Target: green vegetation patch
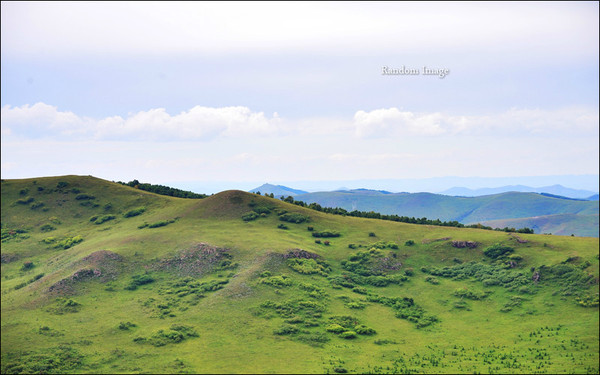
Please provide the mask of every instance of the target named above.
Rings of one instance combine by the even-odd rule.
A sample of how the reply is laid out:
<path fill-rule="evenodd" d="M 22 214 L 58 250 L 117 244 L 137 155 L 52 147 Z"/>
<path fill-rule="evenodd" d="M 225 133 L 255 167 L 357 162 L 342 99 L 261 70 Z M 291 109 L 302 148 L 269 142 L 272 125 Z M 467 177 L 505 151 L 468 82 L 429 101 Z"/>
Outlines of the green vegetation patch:
<path fill-rule="evenodd" d="M 60 240 L 55 237 L 50 237 L 44 238 L 41 242 L 45 244 L 54 244 L 53 248 L 61 249 L 65 250 L 74 246 L 82 242 L 84 240 L 80 235 L 72 237 L 66 237 Z"/>
<path fill-rule="evenodd" d="M 501 257 L 509 254 L 514 252 L 514 248 L 497 243 L 493 245 L 488 247 L 483 251 L 484 255 L 493 259 L 497 259 Z"/>
<path fill-rule="evenodd" d="M 291 223 L 295 223 L 297 224 L 309 221 L 311 217 L 297 213 L 285 213 L 281 215 L 279 215 L 279 220 Z"/>
<path fill-rule="evenodd" d="M 146 211 L 146 209 L 145 207 L 141 207 L 139 208 L 133 209 L 123 214 L 123 215 L 125 218 L 129 218 L 141 215 L 142 214 Z"/>
<path fill-rule="evenodd" d="M 405 319 L 413 323 L 415 323 L 417 328 L 423 328 L 431 325 L 434 323 L 439 321 L 438 318 L 432 315 L 428 315 L 423 308 L 416 304 L 412 298 L 404 297 L 388 297 L 373 295 L 367 296 L 367 301 L 381 304 L 390 307 L 396 311 L 396 318 Z"/>
<path fill-rule="evenodd" d="M 148 338 L 141 337 L 137 337 L 132 341 L 142 344 L 147 343 L 157 347 L 161 347 L 170 344 L 176 344 L 190 338 L 200 337 L 193 326 L 173 324 L 169 329 L 161 329 L 155 332 Z"/>
<path fill-rule="evenodd" d="M 56 302 L 47 308 L 46 307 L 46 311 L 52 314 L 61 315 L 71 313 L 77 313 L 81 308 L 81 304 L 71 299 L 59 298 Z"/>
<path fill-rule="evenodd" d="M 2 243 L 9 242 L 9 241 L 20 242 L 29 238 L 30 238 L 26 229 L 8 229 L 2 228 L 1 231 L 1 241 Z"/>
<path fill-rule="evenodd" d="M 311 233 L 313 237 L 320 238 L 326 238 L 339 237 L 340 235 L 340 233 L 332 230 L 325 230 L 321 231 L 312 231 Z"/>
<path fill-rule="evenodd" d="M 439 268 L 431 267 L 422 267 L 421 271 L 430 275 L 457 280 L 475 279 L 482 282 L 486 286 L 492 286 L 496 285 L 504 287 L 511 291 L 518 291 L 522 293 L 534 293 L 534 289 L 532 288 L 533 282 L 524 272 L 510 269 L 497 265 L 491 265 L 474 262 L 470 262 L 448 267 Z"/>
<path fill-rule="evenodd" d="M 57 346 L 37 352 L 32 351 L 12 352 L 2 356 L 2 366 L 1 370 L 2 374 L 59 374 L 73 371 L 79 368 L 83 363 L 84 357 L 79 351 L 67 345 L 62 344 Z"/>

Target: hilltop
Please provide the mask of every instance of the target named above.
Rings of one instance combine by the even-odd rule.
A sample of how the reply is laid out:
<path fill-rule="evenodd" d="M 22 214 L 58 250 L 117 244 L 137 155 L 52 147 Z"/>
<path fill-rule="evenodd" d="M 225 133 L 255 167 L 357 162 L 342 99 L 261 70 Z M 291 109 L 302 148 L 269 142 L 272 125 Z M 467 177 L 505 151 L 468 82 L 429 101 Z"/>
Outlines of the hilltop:
<path fill-rule="evenodd" d="M 249 192 L 254 193 L 260 192 L 262 194 L 272 194 L 276 197 L 287 196 L 293 196 L 308 193 L 302 190 L 290 188 L 282 185 L 274 185 L 266 183 L 262 185 L 249 191 Z"/>
<path fill-rule="evenodd" d="M 598 373 L 598 280 L 599 276 L 598 239 L 513 233 L 403 223 L 326 214 L 261 195 L 231 190 L 197 200 L 164 196 L 88 176 L 62 176 L 2 181 L 2 294 L 1 335 L 2 373 L 236 373 L 390 373 L 557 372 Z"/>

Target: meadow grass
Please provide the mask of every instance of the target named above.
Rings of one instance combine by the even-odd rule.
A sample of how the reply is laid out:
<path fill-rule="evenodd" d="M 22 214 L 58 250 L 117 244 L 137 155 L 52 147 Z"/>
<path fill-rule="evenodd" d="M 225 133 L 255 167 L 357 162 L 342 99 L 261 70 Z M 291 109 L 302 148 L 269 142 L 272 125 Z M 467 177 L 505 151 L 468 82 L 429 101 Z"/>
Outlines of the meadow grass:
<path fill-rule="evenodd" d="M 521 234 L 408 224 L 329 215 L 253 194 L 230 190 L 198 201 L 161 196 L 90 177 L 65 176 L 2 181 L 2 231 L 10 234 L 2 242 L 2 373 L 97 373 L 429 373 L 598 373 L 598 307 L 582 307 L 576 300 L 576 294 L 598 296 L 598 239 Z M 453 267 L 471 262 L 502 266 L 483 254 L 485 248 L 496 243 L 511 247 L 522 258 L 511 272 L 524 272 L 534 293 L 522 293 L 497 285 L 487 286 L 473 277 L 461 279 L 434 276 L 438 284 L 432 284 L 421 267 Z M 402 264 L 399 270 L 384 271 L 386 275 L 404 275 L 407 268 L 414 270 L 406 281 L 382 287 L 366 284 L 350 288 L 336 286 L 329 278 L 355 276 L 340 263 L 360 251 L 368 251 L 376 241 L 395 242 L 399 247 L 379 250 Z M 589 288 L 575 287 L 567 294 L 557 280 L 532 281 L 533 270 L 566 262 L 593 276 Z M 414 321 L 397 317 L 398 309 L 373 301 L 372 295 L 391 299 L 408 297 L 427 314 L 438 320 L 420 329 Z M 287 257 L 293 248 L 315 254 L 330 267 L 321 273 L 303 274 L 290 267 Z M 377 333 L 346 338 L 326 330 L 333 318 L 348 316 Z M 80 235 L 83 241 L 65 250 L 42 241 L 51 236 L 59 240 Z M 287 231 L 276 228 L 281 222 L 277 210 L 309 217 L 304 223 L 286 222 Z M 328 239 L 331 245 L 317 244 L 307 226 L 317 231 L 336 231 L 341 236 Z M 251 221 L 243 221 L 242 216 L 256 206 L 273 208 Z M 22 189 L 44 207 L 33 210 L 20 202 Z M 456 289 L 466 289 L 488 295 L 478 300 L 457 297 Z M 133 276 L 146 275 L 153 280 L 128 291 Z M 95 196 L 96 207 L 80 205 L 77 195 Z M 453 248 L 452 240 L 478 242 L 477 248 Z M 112 215 L 116 218 L 98 225 L 88 220 L 92 216 Z M 168 226 L 138 229 L 140 225 L 173 220 Z M 50 293 L 49 287 L 61 282 L 70 288 Z M 143 214 L 126 218 L 124 214 L 144 206 Z M 182 334 L 176 327 L 190 327 L 198 336 Z M 101 249 L 111 253 L 115 260 L 99 257 Z M 40 229 L 49 223 L 57 229 L 48 233 Z M 24 262 L 33 262 L 34 268 L 24 267 Z M 189 264 L 198 265 L 191 275 Z M 17 229 L 26 230 L 19 238 Z M 38 274 L 45 275 L 29 283 Z"/>

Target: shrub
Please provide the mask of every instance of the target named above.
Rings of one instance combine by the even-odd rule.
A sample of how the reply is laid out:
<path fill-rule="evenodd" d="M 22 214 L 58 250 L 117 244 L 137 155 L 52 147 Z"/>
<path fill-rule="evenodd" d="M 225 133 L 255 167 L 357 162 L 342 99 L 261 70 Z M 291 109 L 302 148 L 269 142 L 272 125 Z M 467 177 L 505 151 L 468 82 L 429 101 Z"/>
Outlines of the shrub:
<path fill-rule="evenodd" d="M 484 292 L 480 291 L 472 291 L 466 288 L 457 288 L 453 293 L 454 295 L 458 297 L 465 298 L 473 300 L 480 300 L 486 298 L 488 294 Z"/>
<path fill-rule="evenodd" d="M 408 240 L 405 242 L 405 246 L 413 246 L 415 244 L 414 240 Z"/>
<path fill-rule="evenodd" d="M 356 338 L 357 334 L 356 332 L 352 331 L 344 331 L 338 336 L 345 339 L 352 339 Z"/>
<path fill-rule="evenodd" d="M 290 229 L 284 224 L 280 224 L 276 227 L 279 229 L 281 229 L 285 230 Z"/>
<path fill-rule="evenodd" d="M 314 229 L 312 226 L 308 226 L 307 229 L 307 230 L 312 232 Z"/>
<path fill-rule="evenodd" d="M 18 204 L 26 205 L 34 201 L 34 198 L 32 197 L 28 197 L 24 199 L 19 199 L 15 202 Z"/>
<path fill-rule="evenodd" d="M 316 244 L 321 244 L 321 240 L 318 239 L 316 240 L 315 241 Z"/>
<path fill-rule="evenodd" d="M 44 203 L 40 202 L 35 202 L 37 203 L 33 203 L 30 207 L 30 209 L 34 210 L 44 206 Z"/>
<path fill-rule="evenodd" d="M 86 194 L 78 194 L 75 199 L 78 200 L 91 200 L 95 199 L 95 196 L 90 195 Z"/>
<path fill-rule="evenodd" d="M 137 286 L 145 285 L 151 283 L 155 281 L 151 276 L 145 274 L 143 275 L 136 275 L 132 276 L 132 280 L 130 282 L 124 289 L 127 290 L 135 290 L 139 287 Z"/>
<path fill-rule="evenodd" d="M 129 322 L 120 322 L 119 326 L 117 327 L 121 330 L 129 330 L 129 329 L 137 326 L 136 324 Z"/>
<path fill-rule="evenodd" d="M 261 216 L 259 214 L 253 211 L 247 213 L 242 216 L 242 219 L 247 222 L 252 221 L 256 219 Z"/>
<path fill-rule="evenodd" d="M 270 285 L 274 287 L 279 288 L 287 287 L 292 285 L 292 280 L 286 276 L 284 275 L 280 275 L 282 276 L 274 276 L 266 277 L 261 279 L 260 282 L 262 284 Z"/>
<path fill-rule="evenodd" d="M 376 334 L 376 331 L 373 329 L 361 324 L 362 325 L 357 325 L 354 330 L 359 334 L 362 335 L 372 335 Z"/>
<path fill-rule="evenodd" d="M 59 181 L 57 185 L 57 188 L 60 189 L 66 188 L 69 184 L 69 183 L 63 181 Z"/>
<path fill-rule="evenodd" d="M 376 237 L 376 234 L 373 232 L 371 232 L 367 235 L 369 235 L 369 237 Z"/>
<path fill-rule="evenodd" d="M 275 330 L 274 331 L 273 333 L 277 335 L 290 335 L 299 332 L 299 329 L 295 326 L 287 324 L 283 325 L 279 328 Z"/>
<path fill-rule="evenodd" d="M 352 243 L 350 243 L 349 245 L 348 243 L 348 248 L 352 249 L 356 249 L 356 245 Z"/>
<path fill-rule="evenodd" d="M 322 243 L 324 243 L 324 245 L 329 246 L 330 245 L 330 241 L 326 240 Z"/>
<path fill-rule="evenodd" d="M 341 233 L 329 230 L 324 230 L 326 231 L 316 232 L 313 231 L 312 234 L 313 237 L 322 238 L 339 237 Z"/>
<path fill-rule="evenodd" d="M 279 216 L 279 220 L 298 224 L 309 220 L 310 218 L 307 216 L 296 213 L 286 213 Z"/>
<path fill-rule="evenodd" d="M 100 217 L 95 220 L 95 224 L 98 225 L 103 223 L 107 221 L 113 220 L 117 217 L 113 215 L 105 215 L 101 217 Z M 90 220 L 92 221 L 91 218 Z"/>
<path fill-rule="evenodd" d="M 171 219 L 173 220 L 165 220 L 157 222 L 147 225 L 148 228 L 156 228 L 166 226 L 170 224 L 175 222 L 175 219 Z"/>
<path fill-rule="evenodd" d="M 75 236 L 73 237 L 67 237 L 57 243 L 54 247 L 57 248 L 67 249 L 74 246 L 79 243 L 83 241 L 83 238 L 80 236 Z M 53 237 L 49 237 L 49 238 L 42 240 L 47 243 L 51 243 L 55 241 Z M 50 241 L 51 242 L 46 242 L 46 241 Z"/>
<path fill-rule="evenodd" d="M 432 276 L 427 276 L 425 280 L 426 281 L 430 283 L 430 284 L 437 285 L 439 284 L 439 280 L 436 278 Z"/>
<path fill-rule="evenodd" d="M 514 252 L 514 248 L 508 246 L 504 246 L 498 243 L 488 247 L 483 251 L 484 255 L 493 259 L 496 259 L 503 256 Z"/>
<path fill-rule="evenodd" d="M 40 231 L 43 232 L 47 232 L 52 231 L 56 229 L 55 227 L 49 224 L 45 224 L 40 227 Z"/>
<path fill-rule="evenodd" d="M 299 273 L 304 274 L 319 274 L 323 276 L 327 276 L 331 270 L 330 266 L 326 262 L 319 260 L 314 259 L 298 258 L 292 258 L 287 260 L 287 265 L 293 270 Z"/>
<path fill-rule="evenodd" d="M 126 218 L 134 217 L 140 215 L 145 212 L 146 209 L 144 207 L 140 207 L 140 208 L 133 209 L 129 211 L 122 215 Z M 106 210 L 106 207 L 105 208 Z"/>
<path fill-rule="evenodd" d="M 21 271 L 26 271 L 30 270 L 35 267 L 34 263 L 30 261 L 28 261 L 23 264 L 21 268 Z"/>
<path fill-rule="evenodd" d="M 326 331 L 338 334 L 344 332 L 346 329 L 342 326 L 338 324 L 334 323 L 335 324 L 330 324 L 326 327 Z"/>
<path fill-rule="evenodd" d="M 407 268 L 404 270 L 404 274 L 407 276 L 413 276 L 414 274 L 414 269 L 412 268 Z"/>

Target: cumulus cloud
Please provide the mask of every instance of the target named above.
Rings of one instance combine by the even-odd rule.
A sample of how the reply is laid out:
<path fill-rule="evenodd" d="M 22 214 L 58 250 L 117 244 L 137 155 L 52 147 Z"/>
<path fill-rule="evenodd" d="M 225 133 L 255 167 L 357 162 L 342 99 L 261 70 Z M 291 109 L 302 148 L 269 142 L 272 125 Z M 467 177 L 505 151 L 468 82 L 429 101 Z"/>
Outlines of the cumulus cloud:
<path fill-rule="evenodd" d="M 370 111 L 358 110 L 352 119 L 326 118 L 284 119 L 275 113 L 270 117 L 242 106 L 217 108 L 197 106 L 172 116 L 163 107 L 132 113 L 125 117 L 115 116 L 97 119 L 81 116 L 69 111 L 61 111 L 57 107 L 43 103 L 18 107 L 4 106 L 1 111 L 2 136 L 8 138 L 15 137 L 23 139 L 99 140 L 138 141 L 206 141 L 218 138 L 233 138 L 242 139 L 267 136 L 317 138 L 354 136 L 359 139 L 404 138 L 418 136 L 432 137 L 472 135 L 479 136 L 539 136 L 598 137 L 598 109 L 572 108 L 552 110 L 530 109 L 510 109 L 501 113 L 486 115 L 451 115 L 439 112 L 427 113 L 417 113 L 396 108 L 378 109 Z"/>
<path fill-rule="evenodd" d="M 261 112 L 253 112 L 245 106 L 216 108 L 197 106 L 176 115 L 171 115 L 163 108 L 152 109 L 131 114 L 125 118 L 118 115 L 97 120 L 79 116 L 71 112 L 60 111 L 57 107 L 42 103 L 38 103 L 32 106 L 26 105 L 19 107 L 3 106 L 1 114 L 2 134 L 12 134 L 30 138 L 55 137 L 69 137 L 92 138 L 100 140 L 137 140 L 160 141 L 193 140 L 207 140 L 218 136 L 229 137 L 245 137 L 253 135 L 264 136 L 276 133 L 280 119 L 276 114 L 269 118 Z"/>
<path fill-rule="evenodd" d="M 501 113 L 490 115 L 465 115 L 459 116 L 440 113 L 414 113 L 393 107 L 386 109 L 378 109 L 368 112 L 360 110 L 355 113 L 353 121 L 355 135 L 360 138 L 378 138 L 408 136 L 475 135 L 535 135 L 554 136 L 562 134 L 586 136 L 598 135 L 598 124 L 599 120 L 598 111 L 584 108 L 570 108 L 554 110 L 526 109 L 518 109 L 514 108 Z"/>

